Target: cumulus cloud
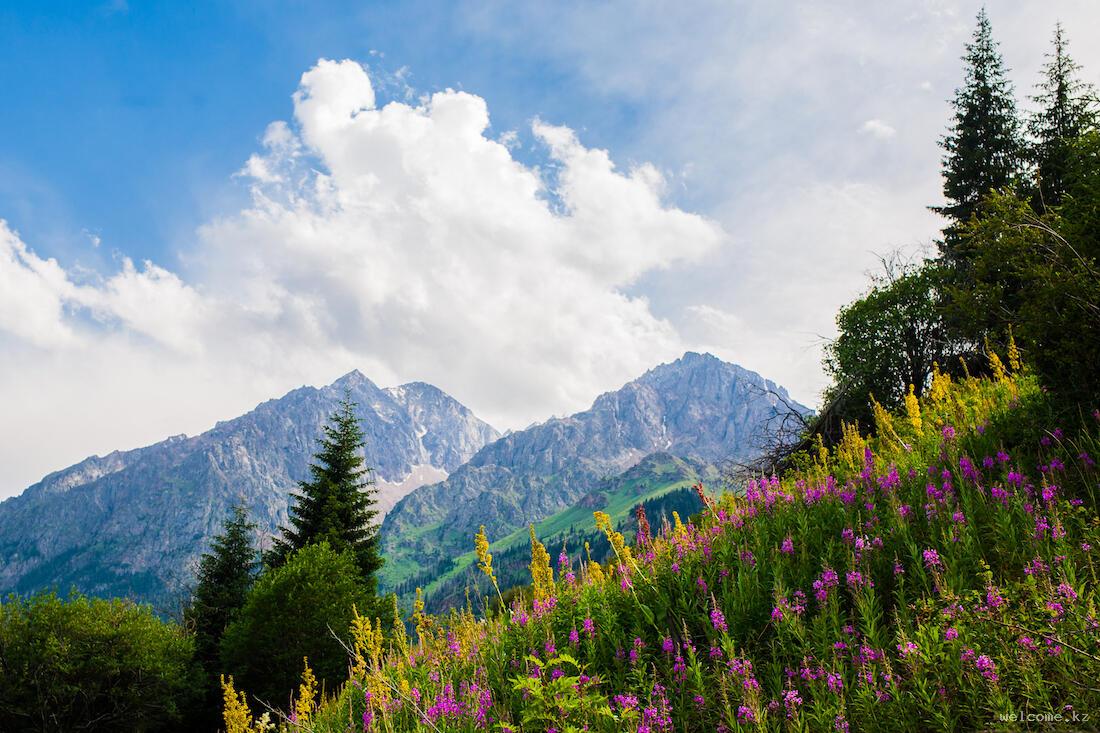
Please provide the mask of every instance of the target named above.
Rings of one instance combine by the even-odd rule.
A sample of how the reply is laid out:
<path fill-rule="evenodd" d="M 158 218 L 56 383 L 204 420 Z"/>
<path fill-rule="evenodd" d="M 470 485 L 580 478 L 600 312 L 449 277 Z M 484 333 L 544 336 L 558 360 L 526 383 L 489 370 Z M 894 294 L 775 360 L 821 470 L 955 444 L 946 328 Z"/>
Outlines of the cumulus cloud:
<path fill-rule="evenodd" d="M 2 424 L 0 462 L 17 468 L 1 491 L 13 492 L 45 471 L 91 453 L 156 439 L 172 417 L 192 433 L 300 382 L 320 384 L 357 367 L 384 383 L 418 378 L 440 385 L 502 428 L 583 407 L 601 390 L 611 388 L 683 349 L 684 341 L 669 322 L 653 314 L 645 297 L 627 292 L 645 274 L 690 262 L 719 247 L 725 234 L 712 220 L 666 205 L 664 177 L 650 164 L 620 170 L 605 150 L 586 148 L 571 129 L 536 120 L 531 133 L 545 148 L 553 174 L 514 160 L 507 141 L 489 135 L 489 112 L 482 97 L 446 89 L 415 104 L 393 101 L 378 107 L 368 71 L 353 61 L 322 61 L 303 75 L 294 99 L 294 123 L 273 122 L 238 175 L 251 188 L 251 206 L 200 227 L 194 245 L 185 252 L 186 278 L 149 262 L 138 266 L 125 259 L 116 273 L 90 280 L 39 257 L 9 227 L 0 228 L 0 336 L 12 357 L 0 364 L 0 377 L 10 393 L 15 375 L 30 373 L 39 399 L 16 401 Z M 54 443 L 69 446 L 69 455 L 30 456 L 40 431 L 15 429 L 46 413 L 67 415 Z M 50 390 L 64 362 L 66 389 Z M 117 424 L 112 430 L 89 430 L 96 421 Z M 157 419 L 142 418 L 141 409 L 160 411 Z"/>

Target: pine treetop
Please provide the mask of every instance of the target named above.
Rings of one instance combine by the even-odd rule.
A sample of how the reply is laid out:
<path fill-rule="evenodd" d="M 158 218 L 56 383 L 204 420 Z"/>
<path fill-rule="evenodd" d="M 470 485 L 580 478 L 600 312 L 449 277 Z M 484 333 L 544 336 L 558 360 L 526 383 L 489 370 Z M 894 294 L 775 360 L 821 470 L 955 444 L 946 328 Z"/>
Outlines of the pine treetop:
<path fill-rule="evenodd" d="M 951 130 L 940 140 L 944 151 L 944 193 L 949 205 L 933 209 L 953 220 L 955 224 L 966 222 L 977 212 L 982 201 L 991 191 L 1008 185 L 1016 175 L 1022 158 L 1021 127 L 1017 114 L 1013 88 L 997 44 L 993 37 L 991 24 L 984 8 L 978 13 L 976 29 L 963 57 L 966 67 L 966 73 L 963 85 L 957 89 L 952 104 L 955 111 Z"/>
<path fill-rule="evenodd" d="M 281 528 L 282 537 L 276 539 L 272 551 L 267 557 L 269 565 L 280 566 L 292 552 L 320 541 L 326 541 L 337 551 L 351 548 L 367 583 L 373 584 L 375 572 L 383 565 L 378 546 L 376 496 L 372 474 L 363 457 L 364 435 L 355 412 L 355 403 L 346 395 L 324 426 L 310 470 L 310 480 L 299 482 L 297 491 L 291 494 L 288 526 Z"/>
<path fill-rule="evenodd" d="M 1028 119 L 1028 131 L 1033 140 L 1032 160 L 1036 167 L 1039 180 L 1040 208 L 1059 204 L 1066 190 L 1066 180 L 1073 141 L 1098 125 L 1096 90 L 1077 76 L 1081 68 L 1069 55 L 1067 39 L 1060 23 L 1055 26 L 1051 52 L 1045 55 L 1046 60 L 1035 93 L 1031 98 L 1038 108 Z"/>

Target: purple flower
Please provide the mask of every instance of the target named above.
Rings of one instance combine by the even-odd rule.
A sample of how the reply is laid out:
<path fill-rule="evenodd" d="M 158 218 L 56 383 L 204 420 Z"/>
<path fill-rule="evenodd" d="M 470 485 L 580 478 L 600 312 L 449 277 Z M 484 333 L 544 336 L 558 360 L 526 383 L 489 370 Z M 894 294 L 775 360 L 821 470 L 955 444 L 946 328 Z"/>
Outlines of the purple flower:
<path fill-rule="evenodd" d="M 585 618 L 583 622 L 583 627 L 584 631 L 590 638 L 593 637 L 595 632 L 594 627 L 594 621 L 590 618 Z"/>
<path fill-rule="evenodd" d="M 975 666 L 982 675 L 984 677 L 992 682 L 996 682 L 998 678 L 996 671 L 995 665 L 992 659 L 986 655 L 980 655 L 975 660 Z"/>
<path fill-rule="evenodd" d="M 794 553 L 793 539 L 788 535 L 784 540 L 781 546 L 781 552 L 789 555 Z"/>
<path fill-rule="evenodd" d="M 958 631 L 953 627 L 949 627 L 944 631 L 944 636 L 946 640 L 954 640 L 958 638 Z"/>
<path fill-rule="evenodd" d="M 940 558 L 936 550 L 932 549 L 927 549 L 923 551 L 923 558 L 925 566 L 929 569 L 942 569 L 943 566 Z"/>
<path fill-rule="evenodd" d="M 713 628 L 723 632 L 727 631 L 727 625 L 724 616 L 722 612 L 715 603 L 710 614 L 710 617 Z"/>
<path fill-rule="evenodd" d="M 569 637 L 569 641 L 571 645 L 576 645 L 579 643 L 580 637 L 578 632 L 576 628 L 573 628 L 570 632 Z"/>
<path fill-rule="evenodd" d="M 945 425 L 942 429 L 942 435 L 945 440 L 953 440 L 956 436 L 956 432 L 953 426 Z"/>
<path fill-rule="evenodd" d="M 744 724 L 750 724 L 755 722 L 756 718 L 751 708 L 743 705 L 739 706 L 737 714 L 738 722 Z"/>

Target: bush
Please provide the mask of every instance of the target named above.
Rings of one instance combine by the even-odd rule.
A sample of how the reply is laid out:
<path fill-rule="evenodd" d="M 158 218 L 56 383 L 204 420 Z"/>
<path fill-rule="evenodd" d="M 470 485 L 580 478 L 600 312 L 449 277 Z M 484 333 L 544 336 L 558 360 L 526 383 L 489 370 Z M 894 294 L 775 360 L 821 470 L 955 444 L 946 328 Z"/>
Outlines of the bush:
<path fill-rule="evenodd" d="M 149 731 L 178 729 L 197 698 L 194 693 L 199 687 L 198 672 L 192 661 L 192 642 L 177 625 L 160 621 L 148 607 L 121 600 L 93 599 L 74 594 L 66 601 L 52 593 L 42 593 L 23 600 L 13 596 L 0 605 L 0 728 L 7 730 L 30 730 Z"/>
<path fill-rule="evenodd" d="M 310 664 L 324 689 L 333 690 L 348 674 L 348 655 L 333 633 L 345 636 L 353 615 L 353 605 L 363 612 L 373 611 L 374 601 L 364 586 L 354 556 L 347 552 L 336 554 L 327 543 L 323 542 L 294 552 L 285 565 L 262 576 L 248 596 L 244 606 L 223 635 L 221 648 L 223 670 L 232 673 L 238 686 L 249 691 L 255 698 L 275 707 L 285 707 L 303 669 L 303 657 L 308 656 Z"/>

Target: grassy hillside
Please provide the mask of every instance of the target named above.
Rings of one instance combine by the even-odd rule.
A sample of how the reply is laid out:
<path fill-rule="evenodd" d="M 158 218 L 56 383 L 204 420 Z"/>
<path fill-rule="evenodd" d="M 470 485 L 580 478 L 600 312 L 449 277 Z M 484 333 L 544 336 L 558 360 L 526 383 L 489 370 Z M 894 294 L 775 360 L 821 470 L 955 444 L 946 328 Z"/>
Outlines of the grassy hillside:
<path fill-rule="evenodd" d="M 616 551 L 613 563 L 584 565 L 576 555 L 559 558 L 556 576 L 540 544 L 533 549 L 534 599 L 516 600 L 509 612 L 483 621 L 469 611 L 442 618 L 415 613 L 416 635 L 382 639 L 359 624 L 349 644 L 355 651 L 351 682 L 316 706 L 301 698 L 292 728 L 318 731 L 493 730 L 531 731 L 900 730 L 1018 729 L 1018 715 L 1041 716 L 1077 730 L 1100 721 L 1100 626 L 1096 589 L 1100 524 L 1097 514 L 1100 411 L 1082 414 L 1077 424 L 1053 424 L 1043 390 L 1027 375 L 957 382 L 938 374 L 925 398 L 910 401 L 903 415 L 877 411 L 875 435 L 863 436 L 850 428 L 837 448 L 803 456 L 798 469 L 748 484 L 743 495 L 725 494 L 710 506 L 698 524 L 677 524 L 650 541 L 629 548 L 601 514 L 596 519 Z M 232 732 L 245 729 L 240 699 L 232 695 Z"/>
<path fill-rule="evenodd" d="M 629 525 L 633 534 L 633 509 L 649 502 L 658 510 L 650 513 L 655 524 L 661 521 L 663 503 L 655 501 L 704 480 L 717 478 L 717 468 L 701 463 L 687 461 L 666 453 L 657 453 L 649 456 L 621 475 L 605 479 L 591 492 L 575 505 L 534 524 L 534 531 L 539 540 L 556 551 L 560 548 L 579 555 L 588 541 L 592 557 L 603 561 L 611 550 L 604 537 L 592 525 L 592 512 L 598 510 L 608 514 L 614 526 L 623 530 Z M 467 586 L 490 592 L 488 580 L 476 571 L 477 555 L 472 551 L 451 559 L 445 568 L 429 568 L 396 588 L 402 596 L 410 596 L 417 587 L 421 587 L 429 610 L 463 605 Z M 504 588 L 531 582 L 527 572 L 529 531 L 523 528 L 491 543 L 490 551 L 497 559 L 495 566 L 499 585 Z M 699 506 L 691 500 L 689 510 L 694 511 Z M 684 502 L 672 502 L 681 507 Z"/>

